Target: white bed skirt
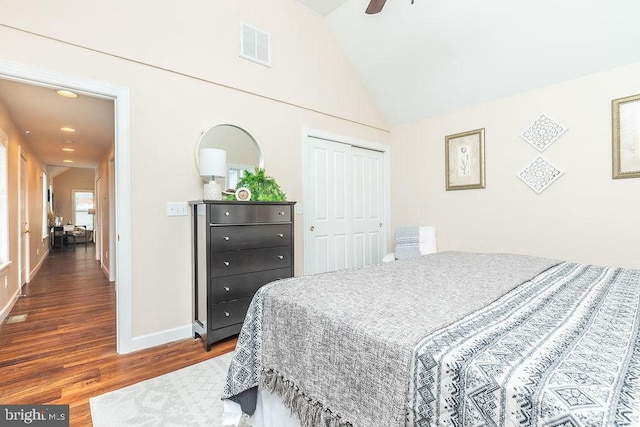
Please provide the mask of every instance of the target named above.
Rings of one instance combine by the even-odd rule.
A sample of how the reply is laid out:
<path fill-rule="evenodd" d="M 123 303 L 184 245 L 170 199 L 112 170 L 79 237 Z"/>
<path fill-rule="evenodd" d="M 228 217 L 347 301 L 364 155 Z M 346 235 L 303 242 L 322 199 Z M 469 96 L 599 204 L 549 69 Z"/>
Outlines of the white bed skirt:
<path fill-rule="evenodd" d="M 290 411 L 283 404 L 278 396 L 268 391 L 263 390 L 259 390 L 258 394 L 256 410 L 253 416 L 249 418 L 249 425 L 252 427 L 301 427 L 299 420 L 294 416 L 290 414 Z M 222 417 L 222 426 L 239 426 L 242 418 L 242 413 L 239 405 L 231 400 L 223 400 L 224 407 Z"/>

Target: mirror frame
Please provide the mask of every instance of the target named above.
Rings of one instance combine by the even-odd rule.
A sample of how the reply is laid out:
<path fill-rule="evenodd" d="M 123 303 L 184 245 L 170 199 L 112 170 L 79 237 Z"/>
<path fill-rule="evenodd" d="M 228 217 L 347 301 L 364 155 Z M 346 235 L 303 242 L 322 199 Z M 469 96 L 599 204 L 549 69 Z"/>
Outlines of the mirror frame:
<path fill-rule="evenodd" d="M 206 134 L 216 128 L 226 126 L 232 127 L 244 133 L 251 141 L 254 145 L 257 150 L 258 159 L 258 163 L 257 167 L 263 169 L 264 167 L 264 158 L 262 153 L 262 149 L 256 140 L 248 131 L 243 128 L 239 126 L 228 123 L 223 123 L 214 125 L 202 131 L 196 143 L 194 156 L 196 168 L 199 175 L 199 152 L 200 148 L 219 148 L 217 147 L 202 147 L 202 141 Z M 205 178 L 201 179 L 206 182 Z"/>

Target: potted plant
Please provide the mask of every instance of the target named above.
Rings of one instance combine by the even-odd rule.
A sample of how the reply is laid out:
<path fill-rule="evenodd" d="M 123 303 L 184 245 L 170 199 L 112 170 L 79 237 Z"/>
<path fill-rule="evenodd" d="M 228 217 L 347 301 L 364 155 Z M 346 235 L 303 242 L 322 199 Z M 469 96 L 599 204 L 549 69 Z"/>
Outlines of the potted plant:
<path fill-rule="evenodd" d="M 236 189 L 242 188 L 243 187 L 249 189 L 251 196 L 251 200 L 264 201 L 286 201 L 286 195 L 281 189 L 274 178 L 267 176 L 263 168 L 255 168 L 254 172 L 249 171 L 247 170 L 237 184 Z M 236 199 L 234 194 L 227 196 L 228 200 L 234 200 Z"/>

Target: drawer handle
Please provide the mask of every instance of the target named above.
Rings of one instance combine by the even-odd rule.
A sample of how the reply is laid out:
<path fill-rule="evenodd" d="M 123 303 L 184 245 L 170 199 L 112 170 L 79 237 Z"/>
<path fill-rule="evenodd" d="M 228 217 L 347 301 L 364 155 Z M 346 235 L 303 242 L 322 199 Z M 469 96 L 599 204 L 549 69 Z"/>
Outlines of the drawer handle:
<path fill-rule="evenodd" d="M 225 286 L 224 289 L 227 293 L 228 292 L 230 291 L 230 288 Z"/>
<path fill-rule="evenodd" d="M 225 216 L 229 216 L 231 214 L 229 212 L 225 212 Z"/>
<path fill-rule="evenodd" d="M 277 255 L 277 257 L 281 260 L 285 257 L 282 255 Z"/>
<path fill-rule="evenodd" d="M 225 317 L 229 317 L 230 315 L 230 313 L 225 311 L 224 313 Z"/>
<path fill-rule="evenodd" d="M 281 211 L 277 213 L 280 215 L 285 215 L 285 212 L 283 211 Z"/>
<path fill-rule="evenodd" d="M 284 234 L 280 233 L 278 233 L 277 236 L 281 238 L 285 237 L 284 236 Z"/>
<path fill-rule="evenodd" d="M 231 265 L 230 264 L 228 261 L 224 261 L 224 265 L 227 266 Z"/>
<path fill-rule="evenodd" d="M 224 236 L 223 238 L 225 241 L 229 241 L 229 237 L 228 236 Z"/>

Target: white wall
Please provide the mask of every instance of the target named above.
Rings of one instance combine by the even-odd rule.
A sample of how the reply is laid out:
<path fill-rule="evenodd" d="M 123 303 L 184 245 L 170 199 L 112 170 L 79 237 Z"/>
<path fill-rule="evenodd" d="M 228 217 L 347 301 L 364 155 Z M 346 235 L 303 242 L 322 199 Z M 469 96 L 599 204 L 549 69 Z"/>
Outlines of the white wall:
<path fill-rule="evenodd" d="M 640 220 L 640 179 L 612 179 L 612 145 L 611 100 L 640 93 L 640 62 L 632 65 L 565 82 L 392 129 L 392 220 L 394 224 L 428 224 L 437 226 L 439 250 L 457 250 L 515 252 L 582 262 L 640 268 Z M 485 127 L 486 159 L 486 190 L 445 191 L 444 136 Z M 518 136 L 543 112 L 570 129 L 541 155 L 566 173 L 539 196 L 516 177 L 517 173 L 538 155 L 537 151 Z"/>
<path fill-rule="evenodd" d="M 7 0 L 0 3 L 0 58 L 19 63 L 130 88 L 131 110 L 130 143 L 131 151 L 132 255 L 133 337 L 143 337 L 190 326 L 191 306 L 190 229 L 187 217 L 166 217 L 166 202 L 194 200 L 202 197 L 202 182 L 194 166 L 193 153 L 200 133 L 213 125 L 227 123 L 238 125 L 250 132 L 262 147 L 267 174 L 275 177 L 291 200 L 302 200 L 301 137 L 303 128 L 311 128 L 379 143 L 388 143 L 386 124 L 329 30 L 323 17 L 291 0 L 251 0 L 239 2 L 200 0 L 183 3 L 150 0 L 131 2 L 127 0 L 95 2 L 89 8 L 84 1 Z M 273 48 L 273 66 L 269 68 L 238 58 L 238 39 L 240 22 L 247 22 L 271 33 Z M 302 216 L 296 216 L 296 274 L 302 273 Z"/>
<path fill-rule="evenodd" d="M 83 190 L 94 191 L 95 183 L 95 170 L 88 168 L 69 168 L 68 170 L 56 176 L 51 180 L 53 189 L 54 199 L 54 216 L 62 217 L 65 224 L 69 222 L 76 224 L 74 220 L 74 209 L 73 190 Z"/>

